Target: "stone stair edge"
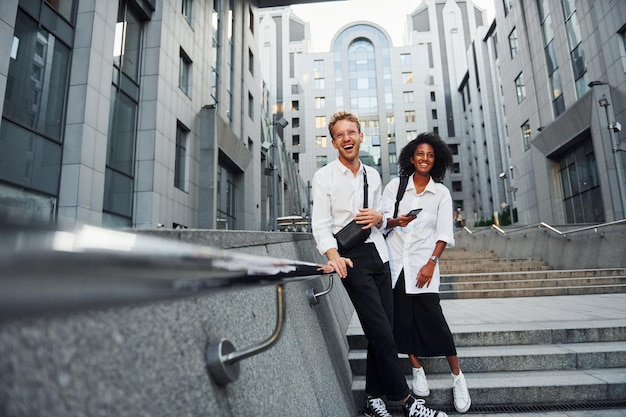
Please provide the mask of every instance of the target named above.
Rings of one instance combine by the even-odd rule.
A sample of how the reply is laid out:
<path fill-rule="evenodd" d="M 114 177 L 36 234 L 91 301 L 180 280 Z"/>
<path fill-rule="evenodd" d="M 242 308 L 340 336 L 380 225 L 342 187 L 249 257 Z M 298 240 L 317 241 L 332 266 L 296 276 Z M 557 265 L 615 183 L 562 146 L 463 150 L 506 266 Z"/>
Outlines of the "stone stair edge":
<path fill-rule="evenodd" d="M 556 273 L 554 274 L 563 273 L 588 273 L 586 272 L 599 273 L 614 272 L 626 274 L 626 268 L 600 268 L 596 269 L 551 269 L 535 271 L 500 271 L 486 272 L 464 273 L 451 273 L 441 272 L 441 277 L 456 276 L 475 276 L 501 274 L 509 275 L 522 274 L 535 274 Z"/>
<path fill-rule="evenodd" d="M 563 382 L 562 386 L 587 384 L 602 385 L 609 383 L 626 385 L 626 367 L 617 367 L 615 368 L 599 368 L 556 370 L 503 371 L 479 373 L 473 372 L 464 372 L 470 393 L 473 389 L 490 388 L 521 387 L 532 388 L 554 386 L 554 381 L 559 380 Z M 447 390 L 451 388 L 452 377 L 449 372 L 442 373 L 426 373 L 431 390 Z M 360 375 L 353 378 L 353 390 L 364 390 L 365 376 Z M 411 378 L 407 377 L 408 384 Z"/>

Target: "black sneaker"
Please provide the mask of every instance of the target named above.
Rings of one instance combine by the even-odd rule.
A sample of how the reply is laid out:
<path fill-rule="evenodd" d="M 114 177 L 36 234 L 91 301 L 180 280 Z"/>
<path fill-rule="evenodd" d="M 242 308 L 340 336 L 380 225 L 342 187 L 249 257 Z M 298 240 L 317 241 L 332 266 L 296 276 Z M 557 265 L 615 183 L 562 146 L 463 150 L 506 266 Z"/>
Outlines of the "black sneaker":
<path fill-rule="evenodd" d="M 368 396 L 366 409 L 364 415 L 368 417 L 393 417 L 387 410 L 386 406 L 384 402 L 381 398 L 376 398 Z"/>
<path fill-rule="evenodd" d="M 425 401 L 421 399 L 413 399 L 412 405 L 403 405 L 402 409 L 405 417 L 449 417 L 445 412 L 431 409 L 425 406 Z"/>

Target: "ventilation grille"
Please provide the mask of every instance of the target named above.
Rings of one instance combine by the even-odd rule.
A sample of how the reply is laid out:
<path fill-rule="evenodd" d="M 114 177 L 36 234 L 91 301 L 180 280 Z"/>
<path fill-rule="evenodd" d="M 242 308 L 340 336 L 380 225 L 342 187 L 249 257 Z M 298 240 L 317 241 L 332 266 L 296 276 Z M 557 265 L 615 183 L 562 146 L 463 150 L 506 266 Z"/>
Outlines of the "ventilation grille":
<path fill-rule="evenodd" d="M 595 402 L 561 404 L 541 404 L 519 405 L 472 405 L 467 414 L 511 413 L 525 413 L 532 412 L 553 411 L 596 410 L 616 408 L 626 408 L 626 401 L 597 401 Z M 402 410 L 400 406 L 394 405 L 388 405 L 388 411 L 402 416 Z M 454 413 L 455 411 L 452 406 L 428 406 L 442 411 Z"/>

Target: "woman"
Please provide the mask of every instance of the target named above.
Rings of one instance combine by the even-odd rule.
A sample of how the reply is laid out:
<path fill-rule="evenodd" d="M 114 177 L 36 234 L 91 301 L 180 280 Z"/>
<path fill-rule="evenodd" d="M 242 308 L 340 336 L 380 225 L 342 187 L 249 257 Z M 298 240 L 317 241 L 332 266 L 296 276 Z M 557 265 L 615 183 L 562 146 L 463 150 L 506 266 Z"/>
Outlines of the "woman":
<path fill-rule="evenodd" d="M 400 180 L 396 178 L 386 186 L 383 195 L 383 210 L 390 233 L 386 241 L 389 250 L 394 300 L 394 334 L 399 352 L 408 354 L 413 370 L 412 390 L 417 396 L 428 396 L 430 392 L 424 371 L 418 357 L 445 356 L 452 372 L 454 404 L 456 410 L 462 414 L 469 409 L 471 402 L 465 379 L 461 371 L 453 338 L 441 308 L 439 295 L 440 275 L 438 261 L 447 245 L 454 246 L 452 199 L 449 190 L 442 184 L 446 171 L 452 165 L 452 154 L 445 142 L 433 133 L 424 133 L 419 135 L 402 149 L 398 162 L 401 175 L 410 175 L 406 189 L 400 198 L 397 217 L 392 218 Z M 415 216 L 407 215 L 413 209 L 423 209 Z"/>

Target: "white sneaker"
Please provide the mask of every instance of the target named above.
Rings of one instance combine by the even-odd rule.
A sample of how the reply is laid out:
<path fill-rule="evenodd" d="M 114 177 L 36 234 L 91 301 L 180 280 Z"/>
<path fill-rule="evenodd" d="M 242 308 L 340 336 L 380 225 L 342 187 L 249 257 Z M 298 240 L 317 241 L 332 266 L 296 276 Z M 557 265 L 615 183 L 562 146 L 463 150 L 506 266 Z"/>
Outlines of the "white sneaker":
<path fill-rule="evenodd" d="M 471 405 L 471 401 L 465 378 L 461 371 L 458 376 L 453 374 L 452 374 L 454 379 L 453 386 L 454 408 L 460 413 L 464 413 L 468 411 Z"/>
<path fill-rule="evenodd" d="M 430 392 L 428 384 L 423 367 L 418 368 L 412 368 L 412 389 L 413 393 L 417 396 L 424 397 L 429 396 Z"/>
<path fill-rule="evenodd" d="M 425 401 L 421 399 L 415 399 L 408 412 L 408 417 L 449 417 L 445 412 L 431 409 L 425 406 Z"/>

